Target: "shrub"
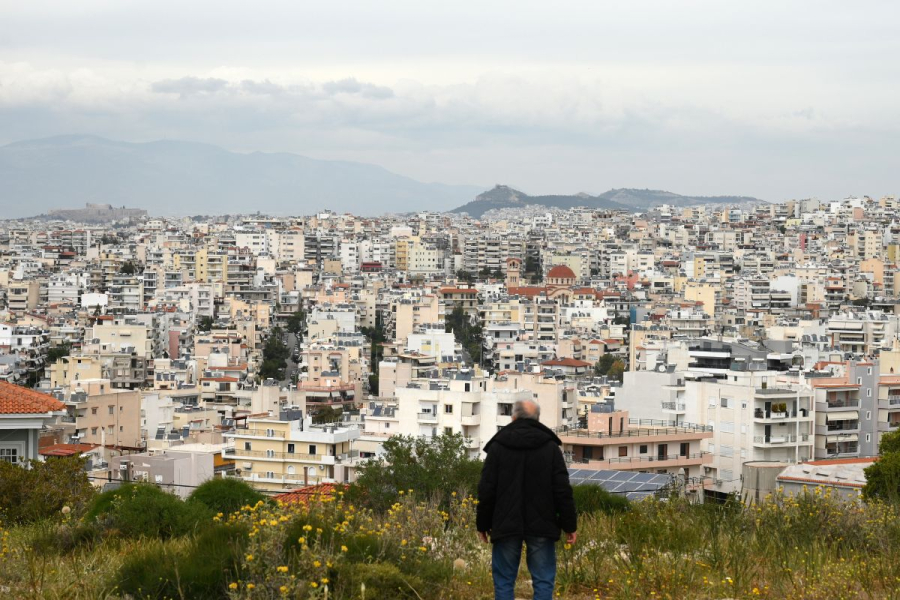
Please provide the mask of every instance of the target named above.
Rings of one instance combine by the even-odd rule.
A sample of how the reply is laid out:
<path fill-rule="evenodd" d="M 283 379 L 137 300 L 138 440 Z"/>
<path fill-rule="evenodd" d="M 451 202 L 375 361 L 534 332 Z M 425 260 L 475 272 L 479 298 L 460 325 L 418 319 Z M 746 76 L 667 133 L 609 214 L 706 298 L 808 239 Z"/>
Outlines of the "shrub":
<path fill-rule="evenodd" d="M 99 495 L 88 510 L 87 519 L 101 523 L 108 529 L 115 530 L 127 537 L 157 537 L 163 539 L 189 533 L 200 523 L 211 516 L 209 509 L 199 502 L 183 502 L 176 496 L 149 484 L 126 484 L 119 488 Z"/>
<path fill-rule="evenodd" d="M 346 563 L 339 571 L 335 584 L 335 597 L 354 599 L 369 598 L 413 599 L 425 597 L 418 592 L 424 590 L 425 586 L 420 578 L 414 575 L 404 574 L 396 565 L 388 563 Z M 361 584 L 365 584 L 365 596 L 361 592 Z"/>
<path fill-rule="evenodd" d="M 181 547 L 155 540 L 138 552 L 131 554 L 120 567 L 116 577 L 118 589 L 137 598 L 180 598 L 215 599 L 227 597 L 228 584 L 237 578 L 237 566 L 246 541 L 247 532 L 245 528 L 220 524 L 209 527 Z"/>
<path fill-rule="evenodd" d="M 629 506 L 629 502 L 624 496 L 612 494 L 599 486 L 586 484 L 588 485 L 577 485 L 573 486 L 573 491 L 576 507 L 579 513 L 587 514 L 591 513 L 600 512 L 611 514 L 627 510 Z"/>
<path fill-rule="evenodd" d="M 348 491 L 348 499 L 352 502 L 365 505 L 378 511 L 386 511 L 396 499 L 398 491 L 414 490 L 419 497 L 425 498 L 438 497 L 446 507 L 452 492 L 462 493 L 463 497 L 476 492 L 483 463 L 469 458 L 464 439 L 461 434 L 441 434 L 429 440 L 402 435 L 389 438 L 383 445 L 384 453 L 381 458 L 368 460 L 359 467 L 356 481 Z"/>
<path fill-rule="evenodd" d="M 231 478 L 215 478 L 205 482 L 195 489 L 189 497 L 189 501 L 201 503 L 213 512 L 220 512 L 227 515 L 236 511 L 246 505 L 254 505 L 261 500 L 265 500 L 264 496 L 242 480 Z"/>
<path fill-rule="evenodd" d="M 95 494 L 84 470 L 85 460 L 79 457 L 53 458 L 45 462 L 31 461 L 26 469 L 0 460 L 0 518 L 15 523 L 25 523 L 52 517 L 61 517 L 61 509 L 67 505 L 75 515 L 79 514 Z"/>

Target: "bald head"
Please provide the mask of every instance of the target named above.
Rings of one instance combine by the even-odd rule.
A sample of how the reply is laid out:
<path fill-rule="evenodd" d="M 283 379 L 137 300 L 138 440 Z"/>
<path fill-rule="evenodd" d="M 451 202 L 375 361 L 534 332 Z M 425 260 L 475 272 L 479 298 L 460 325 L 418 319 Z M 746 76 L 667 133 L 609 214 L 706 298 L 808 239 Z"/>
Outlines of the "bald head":
<path fill-rule="evenodd" d="M 514 403 L 512 414 L 512 420 L 525 419 L 539 420 L 540 414 L 540 406 L 532 400 L 519 400 Z"/>

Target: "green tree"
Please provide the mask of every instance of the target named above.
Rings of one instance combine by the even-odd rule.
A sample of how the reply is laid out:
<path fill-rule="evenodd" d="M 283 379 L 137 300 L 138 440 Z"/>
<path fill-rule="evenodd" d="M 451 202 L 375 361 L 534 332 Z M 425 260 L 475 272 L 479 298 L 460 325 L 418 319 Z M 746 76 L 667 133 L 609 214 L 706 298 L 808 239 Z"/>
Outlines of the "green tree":
<path fill-rule="evenodd" d="M 900 452 L 890 452 L 883 455 L 875 462 L 864 470 L 866 481 L 863 491 L 863 499 L 868 500 L 881 500 L 895 504 L 900 503 Z"/>
<path fill-rule="evenodd" d="M 621 382 L 625 371 L 625 365 L 623 361 L 617 358 L 610 367 L 606 374 L 608 378 L 612 380 Z"/>
<path fill-rule="evenodd" d="M 298 340 L 302 340 L 302 335 L 305 327 L 306 317 L 304 311 L 298 310 L 289 317 L 286 322 L 286 327 L 287 331 L 295 335 Z"/>
<path fill-rule="evenodd" d="M 864 470 L 866 481 L 863 491 L 863 498 L 867 500 L 878 499 L 894 503 L 900 502 L 900 429 L 883 435 L 879 443 L 879 453 L 881 457 L 875 462 Z"/>
<path fill-rule="evenodd" d="M 461 269 L 456 272 L 456 276 L 460 281 L 470 283 L 474 281 L 474 278 L 470 272 L 463 269 Z"/>
<path fill-rule="evenodd" d="M 0 460 L 0 519 L 15 523 L 26 523 L 61 515 L 61 509 L 67 505 L 76 516 L 90 501 L 95 493 L 84 470 L 86 459 L 79 457 L 52 458 L 44 462 L 30 461 L 21 466 Z"/>
<path fill-rule="evenodd" d="M 124 262 L 120 268 L 120 273 L 125 274 L 132 275 L 138 273 L 138 267 L 136 263 L 131 260 Z"/>
<path fill-rule="evenodd" d="M 445 321 L 446 332 L 454 332 L 455 339 L 459 342 L 469 355 L 472 361 L 480 364 L 483 354 L 483 334 L 482 327 L 477 324 L 473 324 L 471 318 L 461 306 L 456 306 Z"/>
<path fill-rule="evenodd" d="M 595 366 L 595 374 L 602 376 L 608 374 L 616 359 L 614 355 L 610 354 L 604 354 L 598 361 Z"/>
<path fill-rule="evenodd" d="M 198 319 L 197 324 L 198 331 L 203 332 L 210 332 L 214 324 L 214 319 L 210 316 L 203 316 Z"/>
<path fill-rule="evenodd" d="M 399 491 L 414 490 L 420 497 L 447 500 L 453 492 L 464 494 L 475 494 L 480 476 L 482 461 L 469 458 L 464 438 L 461 434 L 441 434 L 429 440 L 423 437 L 393 436 L 383 443 L 383 457 L 367 461 L 359 467 L 356 480 L 348 492 L 352 501 L 361 503 L 377 510 L 387 510 L 396 500 Z"/>
<path fill-rule="evenodd" d="M 282 340 L 283 332 L 280 328 L 276 327 L 271 330 L 269 336 L 263 349 L 263 361 L 258 375 L 263 379 L 283 379 L 286 366 L 286 360 L 290 355 L 290 350 Z"/>
<path fill-rule="evenodd" d="M 900 452 L 900 429 L 884 434 L 881 439 L 878 446 L 879 454 L 883 455 L 896 452 Z"/>
<path fill-rule="evenodd" d="M 65 342 L 57 346 L 50 348 L 47 355 L 47 364 L 53 364 L 59 359 L 69 356 L 71 352 L 71 345 L 69 342 Z"/>

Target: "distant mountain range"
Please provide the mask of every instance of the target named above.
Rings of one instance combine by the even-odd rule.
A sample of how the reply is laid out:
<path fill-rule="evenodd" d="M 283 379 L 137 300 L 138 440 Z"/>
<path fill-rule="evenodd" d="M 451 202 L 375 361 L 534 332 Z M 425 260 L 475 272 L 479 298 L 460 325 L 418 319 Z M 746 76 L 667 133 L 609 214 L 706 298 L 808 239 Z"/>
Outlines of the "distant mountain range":
<path fill-rule="evenodd" d="M 287 153 L 234 153 L 212 145 L 179 141 L 139 143 L 119 142 L 93 136 L 77 135 L 18 142 L 0 147 L 0 218 L 15 218 L 41 215 L 52 209 L 81 208 L 87 203 L 101 203 L 147 209 L 152 215 L 168 216 L 262 212 L 278 214 L 304 214 L 326 209 L 363 215 L 413 211 L 423 209 L 446 210 L 474 197 L 483 187 L 419 182 L 374 165 L 352 162 L 318 160 Z"/>
<path fill-rule="evenodd" d="M 737 204 L 763 202 L 756 198 L 741 196 L 683 196 L 668 191 L 632 189 L 613 189 L 597 196 L 587 194 L 530 196 L 520 191 L 504 185 L 497 185 L 492 189 L 478 195 L 474 200 L 450 211 L 456 213 L 466 213 L 475 218 L 480 218 L 489 210 L 505 208 L 512 208 L 535 205 L 565 209 L 581 206 L 598 209 L 611 209 L 633 211 L 645 211 L 653 207 L 665 204 L 677 206 L 689 206 L 707 204 Z"/>

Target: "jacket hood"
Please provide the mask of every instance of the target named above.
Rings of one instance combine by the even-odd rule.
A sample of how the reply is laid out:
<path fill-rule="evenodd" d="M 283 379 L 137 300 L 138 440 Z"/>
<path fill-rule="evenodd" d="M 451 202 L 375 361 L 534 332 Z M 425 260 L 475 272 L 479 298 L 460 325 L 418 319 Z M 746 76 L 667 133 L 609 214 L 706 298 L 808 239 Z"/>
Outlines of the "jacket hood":
<path fill-rule="evenodd" d="M 551 441 L 560 446 L 561 441 L 556 434 L 543 424 L 533 419 L 517 419 L 496 433 L 490 441 L 484 446 L 486 452 L 492 444 L 496 443 L 511 449 L 532 449 L 537 448 Z"/>

